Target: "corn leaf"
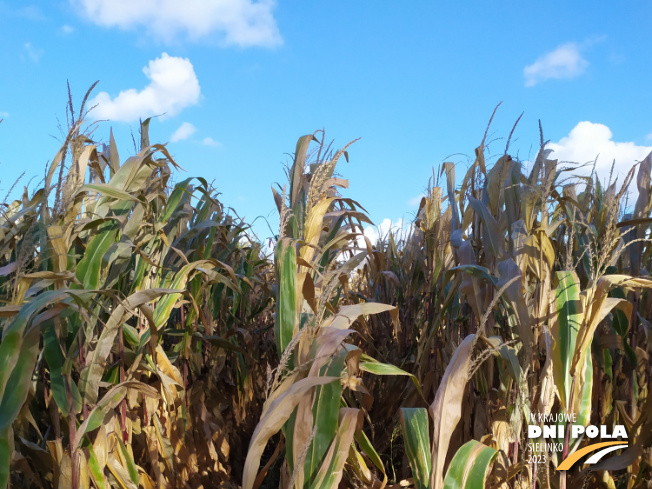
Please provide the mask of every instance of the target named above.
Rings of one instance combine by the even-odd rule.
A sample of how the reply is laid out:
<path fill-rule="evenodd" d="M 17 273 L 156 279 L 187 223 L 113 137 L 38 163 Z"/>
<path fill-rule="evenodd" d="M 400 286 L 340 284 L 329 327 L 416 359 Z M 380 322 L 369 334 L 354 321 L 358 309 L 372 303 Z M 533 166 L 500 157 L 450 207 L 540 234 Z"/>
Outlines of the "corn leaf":
<path fill-rule="evenodd" d="M 452 460 L 448 469 L 444 483 L 444 489 L 485 489 L 485 482 L 492 464 L 498 453 L 498 451 L 475 440 L 471 440 L 462 446 L 455 455 Z"/>
<path fill-rule="evenodd" d="M 317 475 L 315 483 L 310 486 L 311 489 L 336 489 L 342 479 L 344 466 L 347 460 L 361 412 L 359 409 L 349 408 L 343 408 L 339 410 L 339 425 L 334 439 L 329 448 L 322 465 Z"/>
<path fill-rule="evenodd" d="M 297 320 L 297 274 L 296 249 L 293 241 L 288 238 L 284 238 L 277 243 L 276 252 L 276 264 L 278 285 L 277 310 L 274 329 L 278 354 L 282 355 L 288 345 L 294 336 Z"/>
<path fill-rule="evenodd" d="M 403 433 L 406 453 L 410 464 L 417 489 L 428 489 L 430 481 L 430 477 L 432 465 L 432 459 L 430 451 L 430 441 L 427 409 L 423 408 L 401 408 L 401 415 L 400 420 Z"/>
<path fill-rule="evenodd" d="M 242 489 L 251 489 L 256 478 L 260 464 L 261 457 L 268 440 L 281 429 L 288 419 L 301 399 L 312 390 L 315 386 L 322 385 L 332 382 L 339 381 L 339 377 L 309 377 L 295 383 L 285 392 L 272 401 L 257 425 L 250 442 L 243 473 Z"/>
<path fill-rule="evenodd" d="M 430 412 L 434 422 L 432 456 L 432 468 L 430 480 L 430 488 L 435 489 L 443 488 L 444 465 L 450 441 L 450 437 L 461 418 L 465 387 L 470 377 L 471 359 L 472 352 L 475 341 L 475 335 L 468 335 L 455 350 L 452 358 L 445 371 L 434 400 L 430 407 Z"/>

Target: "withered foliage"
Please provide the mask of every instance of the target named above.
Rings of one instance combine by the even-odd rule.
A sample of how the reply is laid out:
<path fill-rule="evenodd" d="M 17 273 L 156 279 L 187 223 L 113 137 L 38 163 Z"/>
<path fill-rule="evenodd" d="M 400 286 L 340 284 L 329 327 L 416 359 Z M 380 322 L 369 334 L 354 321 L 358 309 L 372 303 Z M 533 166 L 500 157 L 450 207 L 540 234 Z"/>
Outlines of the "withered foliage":
<path fill-rule="evenodd" d="M 467 173 L 458 181 L 452 162 L 437 170 L 408 232 L 387 234 L 372 244 L 361 231 L 370 220 L 360 203 L 339 193 L 349 184 L 336 173 L 337 164 L 350 145 L 334 153 L 320 132 L 299 138 L 286 185 L 272 191 L 280 216 L 280 229 L 270 253 L 243 221 L 226 211 L 214 188 L 201 177 L 170 184 L 178 166 L 163 145 L 149 143 L 148 121 L 142 123 L 140 152 L 122 161 L 112 136 L 108 145 L 96 145 L 79 114 L 38 190 L 0 207 L 0 488 L 284 488 L 386 487 L 449 488 L 645 488 L 652 477 L 652 402 L 650 398 L 652 299 L 650 228 L 652 155 L 633 167 L 622 182 L 575 176 L 577 167 L 553 160 L 543 141 L 535 161 L 527 167 L 506 152 L 488 166 L 484 138 Z M 555 471 L 564 456 L 593 441 L 586 439 L 547 440 L 563 446 L 563 452 L 531 451 L 526 429 L 533 416 L 559 413 L 576 416 L 578 425 L 626 425 L 629 447 L 587 470 Z M 634 195 L 633 211 L 622 206 L 628 195 Z"/>

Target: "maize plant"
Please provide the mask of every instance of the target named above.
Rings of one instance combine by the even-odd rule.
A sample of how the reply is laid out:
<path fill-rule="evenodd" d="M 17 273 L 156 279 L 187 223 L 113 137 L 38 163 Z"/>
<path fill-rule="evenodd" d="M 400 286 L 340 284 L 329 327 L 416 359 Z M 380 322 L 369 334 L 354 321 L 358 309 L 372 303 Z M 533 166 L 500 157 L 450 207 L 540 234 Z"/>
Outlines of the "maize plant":
<path fill-rule="evenodd" d="M 333 176 L 338 159 L 343 155 L 348 159 L 347 145 L 330 158 L 307 165 L 306 161 L 309 145 L 316 138 L 314 134 L 299 139 L 289 177 L 289 192 L 285 186 L 281 194 L 274 192 L 280 215 L 280 233 L 275 252 L 275 265 L 277 284 L 275 338 L 280 361 L 272 380 L 261 418 L 252 438 L 243 475 L 243 489 L 255 487 L 262 452 L 270 437 L 282 429 L 285 446 L 285 461 L 281 471 L 281 484 L 285 487 L 337 488 L 345 475 L 366 485 L 385 484 L 387 480 L 383 464 L 362 428 L 364 410 L 370 407 L 372 398 L 359 377 L 363 371 L 380 375 L 408 375 L 397 367 L 376 361 L 348 338 L 357 332 L 351 327 L 367 315 L 389 312 L 396 321 L 396 307 L 370 302 L 352 304 L 348 301 L 350 276 L 367 257 L 367 250 L 357 250 L 357 237 L 361 236 L 361 223 L 369 221 L 359 203 L 338 195 L 337 187 L 347 187 L 348 183 Z M 379 471 L 379 478 L 370 471 L 367 460 Z"/>
<path fill-rule="evenodd" d="M 150 144 L 147 119 L 141 125 L 139 150 L 124 160 L 111 133 L 107 145 L 94 141 L 82 109 L 74 114 L 69 100 L 68 131 L 41 184 L 0 205 L 0 488 L 210 488 L 430 488 L 555 489 L 569 487 L 644 489 L 652 478 L 651 295 L 652 155 L 632 165 L 619 181 L 555 160 L 540 131 L 537 157 L 527 164 L 510 155 L 509 138 L 503 152 L 492 153 L 485 133 L 465 174 L 449 161 L 434 171 L 413 223 L 405 233 L 389 233 L 372 244 L 362 232 L 371 222 L 363 206 L 349 195 L 348 182 L 337 174 L 338 163 L 351 146 L 332 152 L 323 131 L 299 138 L 288 172 L 288 184 L 272 188 L 281 226 L 269 250 L 223 202 L 205 177 L 178 177 L 183 170 L 162 144 Z M 596 464 L 580 456 L 620 426 L 627 431 L 625 443 Z M 570 433 L 602 427 L 598 438 Z"/>
<path fill-rule="evenodd" d="M 15 487 L 168 487 L 231 484 L 229 457 L 231 446 L 242 451 L 242 443 L 229 439 L 239 425 L 246 430 L 245 412 L 256 405 L 251 392 L 262 388 L 252 356 L 259 347 L 242 325 L 264 324 L 270 302 L 267 265 L 258 245 L 242 239 L 248 227 L 227 214 L 204 179 L 187 179 L 169 188 L 170 171 L 179 169 L 163 145 L 149 144 L 146 120 L 142 125 L 139 154 L 121 162 L 114 140 L 101 149 L 80 131 L 81 123 L 76 121 L 48 171 L 43 188 L 4 207 L 0 230 L 1 278 L 0 407 L 2 424 L 0 446 L 0 487 L 7 487 L 10 479 Z"/>

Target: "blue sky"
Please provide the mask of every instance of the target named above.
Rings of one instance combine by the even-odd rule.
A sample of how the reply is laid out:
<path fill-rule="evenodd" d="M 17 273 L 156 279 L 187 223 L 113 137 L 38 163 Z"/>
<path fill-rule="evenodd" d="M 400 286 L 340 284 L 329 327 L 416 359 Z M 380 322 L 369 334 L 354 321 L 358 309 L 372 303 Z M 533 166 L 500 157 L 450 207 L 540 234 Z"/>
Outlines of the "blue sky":
<path fill-rule="evenodd" d="M 284 166 L 299 136 L 324 128 L 337 147 L 360 137 L 350 149 L 350 163 L 342 163 L 339 172 L 351 182 L 346 194 L 364 204 L 376 224 L 411 220 L 434 167 L 447 160 L 458 164 L 458 174 L 464 173 L 495 106 L 503 101 L 490 132 L 490 153 L 501 154 L 513 122 L 524 112 L 514 137 L 511 152 L 526 161 L 537 152 L 539 118 L 557 158 L 586 162 L 600 153 L 598 167 L 604 176 L 615 157 L 617 171 L 623 173 L 652 149 L 652 90 L 648 87 L 652 72 L 651 2 L 647 1 L 617 2 L 543 2 L 501 1 L 431 2 L 191 0 L 52 0 L 29 2 L 0 2 L 0 119 L 0 194 L 4 195 L 23 170 L 35 185 L 59 147 L 58 119 L 64 124 L 68 79 L 77 105 L 92 82 L 101 81 L 91 97 L 99 105 L 90 116 L 111 121 L 102 123 L 93 135 L 99 143 L 107 140 L 112 126 L 123 158 L 133 151 L 130 132 L 138 133 L 138 118 L 165 113 L 151 124 L 151 140 L 165 143 L 187 173 L 175 176 L 177 180 L 199 175 L 215 182 L 224 202 L 250 221 L 259 216 L 268 218 L 275 232 L 277 220 L 270 185 L 284 181 Z M 271 234 L 259 219 L 256 229 L 262 237 Z"/>

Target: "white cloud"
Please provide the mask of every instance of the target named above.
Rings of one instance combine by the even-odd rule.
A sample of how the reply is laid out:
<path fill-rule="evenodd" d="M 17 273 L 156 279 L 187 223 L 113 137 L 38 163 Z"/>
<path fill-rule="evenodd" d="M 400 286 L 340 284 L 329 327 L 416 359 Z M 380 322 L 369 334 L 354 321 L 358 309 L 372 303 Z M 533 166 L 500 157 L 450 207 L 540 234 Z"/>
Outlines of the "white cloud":
<path fill-rule="evenodd" d="M 61 32 L 65 35 L 68 35 L 74 32 L 74 28 L 71 26 L 67 24 L 65 24 L 60 28 Z"/>
<path fill-rule="evenodd" d="M 537 59 L 533 64 L 524 67 L 525 85 L 529 87 L 548 79 L 567 79 L 576 77 L 584 73 L 589 64 L 587 60 L 582 57 L 579 46 L 574 43 L 566 43 Z"/>
<path fill-rule="evenodd" d="M 395 222 L 386 217 L 378 226 L 366 226 L 364 229 L 364 234 L 370 241 L 373 247 L 379 239 L 387 239 L 390 231 L 394 233 L 395 239 L 398 238 L 399 240 L 404 239 L 409 235 L 411 224 L 407 223 L 401 217 Z M 362 248 L 366 247 L 363 240 L 359 237 L 358 241 L 358 245 Z"/>
<path fill-rule="evenodd" d="M 143 68 L 144 75 L 151 81 L 143 90 L 131 89 L 121 91 L 113 100 L 107 92 L 101 92 L 90 102 L 89 106 L 97 105 L 90 115 L 97 119 L 130 122 L 156 115 L 172 116 L 177 114 L 187 107 L 197 103 L 200 96 L 200 87 L 192 64 L 187 58 L 173 57 L 164 52 L 160 58 L 150 61 L 147 67 Z"/>
<path fill-rule="evenodd" d="M 206 137 L 202 140 L 202 144 L 208 146 L 217 147 L 221 147 L 222 143 L 213 139 L 212 137 Z"/>
<path fill-rule="evenodd" d="M 72 4 L 79 7 L 81 11 L 91 22 L 106 27 L 116 27 L 124 30 L 133 29 L 142 29 L 164 41 L 172 41 L 181 35 L 193 40 L 200 40 L 216 34 L 226 44 L 244 46 L 273 46 L 281 44 L 282 40 L 272 13 L 276 0 L 186 0 L 182 2 L 177 0 L 69 0 Z"/>
<path fill-rule="evenodd" d="M 635 163 L 645 158 L 652 150 L 652 146 L 640 146 L 632 142 L 614 142 L 612 132 L 606 125 L 584 121 L 577 124 L 571 131 L 568 136 L 564 137 L 555 143 L 549 143 L 547 148 L 554 150 L 551 157 L 562 161 L 576 162 L 581 164 L 591 163 L 578 171 L 588 175 L 592 169 L 592 164 L 597 156 L 596 171 L 602 177 L 608 177 L 613 162 L 615 159 L 614 173 L 621 176 L 619 182 Z"/>
<path fill-rule="evenodd" d="M 412 207 L 417 206 L 419 205 L 423 197 L 425 197 L 425 194 L 423 193 L 420 194 L 408 200 L 408 205 Z"/>
<path fill-rule="evenodd" d="M 176 142 L 185 140 L 189 138 L 192 134 L 196 132 L 196 127 L 192 124 L 187 122 L 183 122 L 171 136 L 170 138 L 170 142 Z"/>
<path fill-rule="evenodd" d="M 31 43 L 27 42 L 28 43 L 24 43 L 23 48 L 25 54 L 33 63 L 38 63 L 44 51 L 33 46 Z"/>
<path fill-rule="evenodd" d="M 5 118 L 9 117 L 9 113 L 7 112 L 1 112 L 0 110 L 0 118 Z"/>

